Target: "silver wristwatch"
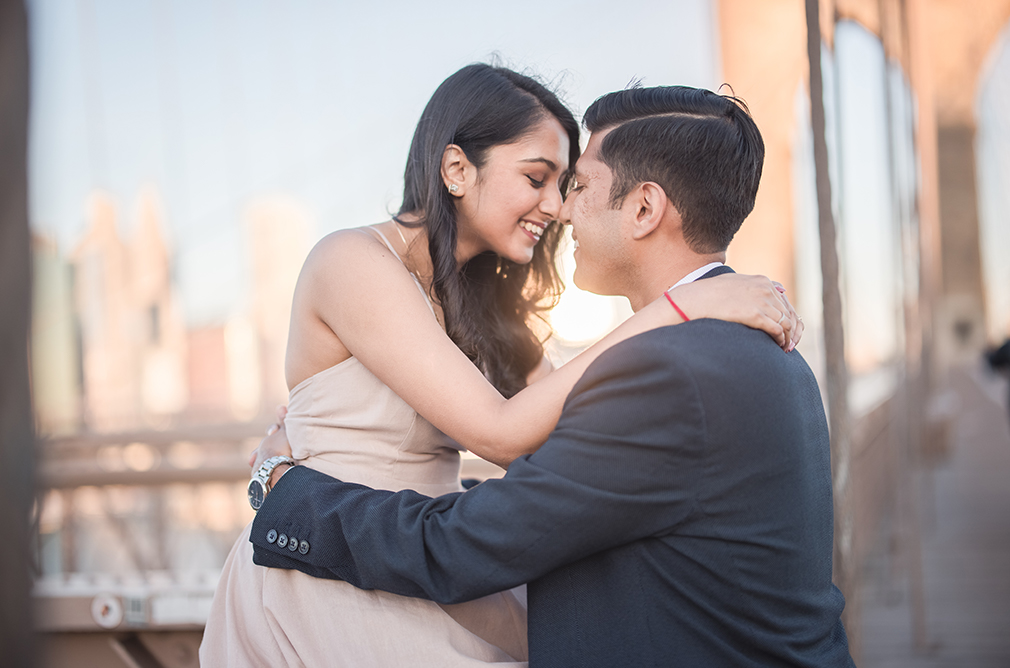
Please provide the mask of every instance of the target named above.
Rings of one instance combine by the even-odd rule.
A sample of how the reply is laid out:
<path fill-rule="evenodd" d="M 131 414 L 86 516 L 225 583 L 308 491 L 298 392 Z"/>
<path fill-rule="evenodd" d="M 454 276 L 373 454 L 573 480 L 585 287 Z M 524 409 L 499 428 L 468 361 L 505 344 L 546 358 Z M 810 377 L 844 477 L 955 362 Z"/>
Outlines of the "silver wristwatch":
<path fill-rule="evenodd" d="M 269 482 L 271 476 L 275 468 L 281 464 L 288 464 L 292 466 L 296 465 L 295 460 L 291 457 L 279 455 L 266 459 L 253 475 L 247 489 L 249 502 L 252 508 L 256 511 L 261 507 L 266 496 L 270 489 Z"/>

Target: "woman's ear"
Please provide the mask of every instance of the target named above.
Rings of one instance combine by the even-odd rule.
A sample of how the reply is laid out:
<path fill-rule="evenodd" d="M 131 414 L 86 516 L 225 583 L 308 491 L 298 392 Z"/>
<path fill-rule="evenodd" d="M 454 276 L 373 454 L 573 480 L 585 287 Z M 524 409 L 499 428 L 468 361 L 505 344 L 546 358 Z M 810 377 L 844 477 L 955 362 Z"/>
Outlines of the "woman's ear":
<path fill-rule="evenodd" d="M 444 185 L 452 196 L 462 197 L 475 178 L 476 174 L 476 169 L 459 146 L 454 144 L 448 144 L 444 150 L 441 165 L 441 174 Z"/>
<path fill-rule="evenodd" d="M 668 213 L 674 213 L 678 224 L 680 220 L 679 214 L 669 201 L 664 190 L 657 184 L 653 182 L 643 182 L 627 196 L 625 205 L 632 209 L 634 217 L 632 225 L 632 239 L 639 240 L 645 238 L 657 230 Z"/>

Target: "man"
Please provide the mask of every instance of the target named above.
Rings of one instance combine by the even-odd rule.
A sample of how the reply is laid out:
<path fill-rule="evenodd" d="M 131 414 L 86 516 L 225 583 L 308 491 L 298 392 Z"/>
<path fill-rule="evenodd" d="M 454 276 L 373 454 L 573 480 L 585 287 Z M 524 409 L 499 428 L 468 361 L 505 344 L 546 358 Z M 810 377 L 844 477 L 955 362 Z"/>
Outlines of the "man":
<path fill-rule="evenodd" d="M 572 391 L 554 433 L 537 453 L 514 460 L 503 480 L 488 480 L 467 492 L 432 499 L 413 492 L 391 493 L 343 483 L 301 466 L 288 469 L 266 499 L 251 529 L 256 563 L 446 603 L 464 601 L 528 582 L 530 666 L 852 666 L 840 614 L 845 601 L 831 582 L 832 506 L 828 435 L 819 390 L 801 355 L 783 353 L 767 335 L 736 324 L 702 319 L 641 334 L 600 355 Z M 614 92 L 591 105 L 584 120 L 592 134 L 561 214 L 577 241 L 575 284 L 598 293 L 625 295 L 639 309 L 678 282 L 724 273 L 725 249 L 754 204 L 765 149 L 753 120 L 736 100 L 699 89 L 665 87 Z M 312 546 L 303 554 L 278 545 L 278 531 Z"/>

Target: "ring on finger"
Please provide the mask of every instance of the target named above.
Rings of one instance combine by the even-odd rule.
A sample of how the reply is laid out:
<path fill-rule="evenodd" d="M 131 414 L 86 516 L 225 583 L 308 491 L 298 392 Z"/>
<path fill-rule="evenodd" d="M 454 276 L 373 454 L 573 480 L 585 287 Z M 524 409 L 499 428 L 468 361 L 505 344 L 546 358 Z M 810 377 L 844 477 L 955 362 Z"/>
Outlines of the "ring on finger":
<path fill-rule="evenodd" d="M 784 312 L 782 312 L 779 319 L 778 318 L 777 324 L 781 324 L 782 322 L 786 317 L 786 313 Z"/>

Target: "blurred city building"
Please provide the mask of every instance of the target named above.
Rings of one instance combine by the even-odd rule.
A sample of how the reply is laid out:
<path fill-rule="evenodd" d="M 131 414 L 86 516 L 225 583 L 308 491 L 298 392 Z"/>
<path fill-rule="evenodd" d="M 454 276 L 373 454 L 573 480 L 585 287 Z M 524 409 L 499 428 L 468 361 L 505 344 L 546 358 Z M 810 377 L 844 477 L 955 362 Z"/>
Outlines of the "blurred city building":
<path fill-rule="evenodd" d="M 129 429 L 166 427 L 187 405 L 186 356 L 186 336 L 181 310 L 171 280 L 170 253 L 164 237 L 164 224 L 155 192 L 149 188 L 138 196 L 132 233 L 126 240 L 121 232 L 116 204 L 108 193 L 94 192 L 88 204 L 89 230 L 71 254 L 74 312 L 79 330 L 83 386 L 83 423 L 89 430 L 103 432 L 125 431 Z"/>
<path fill-rule="evenodd" d="M 55 435 L 73 433 L 82 429 L 82 373 L 78 332 L 73 306 L 71 267 L 60 255 L 55 241 L 41 236 L 33 236 L 32 263 L 34 274 L 32 339 L 30 343 L 33 398 L 36 418 L 40 432 Z"/>
<path fill-rule="evenodd" d="M 288 388 L 284 373 L 286 351 L 292 299 L 297 278 L 310 246 L 310 232 L 309 215 L 298 203 L 288 198 L 270 197 L 255 200 L 245 211 L 244 230 L 248 241 L 249 259 L 252 276 L 252 298 L 247 315 L 257 337 L 259 366 L 261 377 L 259 384 L 261 396 L 249 405 L 255 411 L 271 412 L 277 405 L 287 404 Z"/>
<path fill-rule="evenodd" d="M 343 214 L 360 210 L 362 175 L 347 173 L 316 190 L 305 186 L 324 166 L 316 153 L 308 168 L 234 184 L 269 160 L 243 160 L 271 142 L 255 140 L 256 105 L 226 108 L 224 140 L 185 122 L 200 111 L 186 106 L 168 57 L 158 65 L 158 99 L 169 141 L 164 182 L 125 191 L 105 188 L 106 148 L 118 141 L 115 129 L 96 121 L 94 98 L 87 98 L 94 185 L 84 200 L 85 224 L 70 244 L 41 229 L 33 239 L 34 315 L 31 345 L 32 389 L 41 442 L 38 514 L 38 627 L 47 632 L 47 665 L 71 665 L 84 654 L 103 661 L 192 665 L 210 594 L 232 541 L 251 516 L 243 494 L 248 454 L 287 395 L 284 362 L 292 292 L 316 231 L 379 222 Z M 847 619 L 855 656 L 863 652 L 863 608 L 875 603 L 864 593 L 883 553 L 891 582 L 900 580 L 908 593 L 909 651 L 928 652 L 932 635 L 923 571 L 920 502 L 964 435 L 955 429 L 964 403 L 993 395 L 992 383 L 977 392 L 969 381 L 983 348 L 1010 335 L 1010 219 L 1010 0 L 880 0 L 822 0 L 819 4 L 825 133 L 840 270 L 836 275 L 823 268 L 811 105 L 806 6 L 798 0 L 713 0 L 662 4 L 674 23 L 712 47 L 692 54 L 694 72 L 725 82 L 748 105 L 766 140 L 766 161 L 756 208 L 730 248 L 729 261 L 737 271 L 766 274 L 783 282 L 808 328 L 800 349 L 814 368 L 828 402 L 832 348 L 826 344 L 834 315 L 824 307 L 823 286 L 836 283 L 841 294 L 847 456 L 835 484 L 842 502 L 836 567 L 846 574 Z M 619 300 L 602 300 L 573 288 L 568 290 L 551 319 L 557 333 L 550 352 L 562 361 L 607 332 L 631 311 Z M 378 106 L 361 101 L 325 120 L 345 132 L 334 145 L 344 147 L 376 121 Z M 93 15 L 80 8 L 88 93 L 113 83 L 95 74 Z M 340 58 L 311 58 L 294 69 L 315 81 L 345 80 Z M 212 160 L 186 159 L 186 130 L 223 152 Z M 244 71 L 231 53 L 223 99 L 241 98 Z M 361 164 L 390 182 L 401 174 L 403 154 L 380 166 Z M 581 47 L 572 40 L 550 66 L 579 67 Z M 284 103 L 310 119 L 315 107 L 289 90 Z M 306 192 L 336 191 L 342 199 L 320 208 Z M 409 129 L 433 86 L 410 103 Z M 382 133 L 369 133 L 368 160 L 378 154 Z M 155 42 L 170 43 L 169 21 L 160 21 Z M 604 90 L 581 91 L 575 105 L 582 108 Z M 196 209 L 200 194 L 230 203 Z M 355 151 L 337 152 L 326 159 L 345 163 Z M 271 87 L 249 84 L 249 99 Z M 561 259 L 567 274 L 572 270 L 569 248 Z M 634 50 L 614 35 L 614 50 Z"/>
<path fill-rule="evenodd" d="M 157 195 L 152 187 L 138 195 L 132 235 L 124 239 L 114 199 L 108 193 L 94 192 L 88 203 L 88 230 L 68 259 L 60 256 L 54 242 L 42 236 L 35 237 L 35 321 L 33 329 L 33 394 L 41 433 L 55 435 L 80 431 L 110 433 L 195 424 L 241 422 L 267 417 L 277 405 L 286 403 L 287 389 L 283 373 L 290 308 L 295 282 L 309 246 L 309 225 L 307 213 L 291 200 L 277 197 L 260 198 L 248 206 L 244 227 L 250 273 L 247 298 L 221 323 L 188 329 L 172 278 L 173 260 Z"/>

